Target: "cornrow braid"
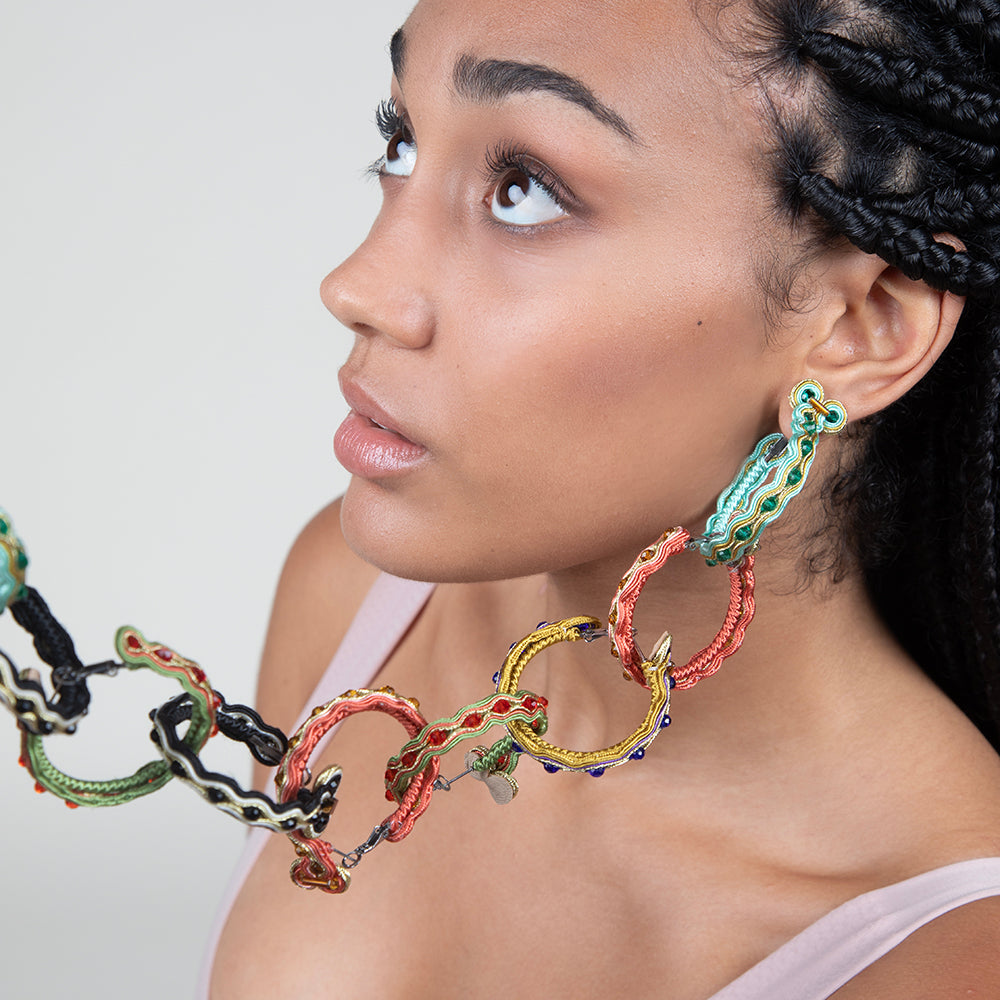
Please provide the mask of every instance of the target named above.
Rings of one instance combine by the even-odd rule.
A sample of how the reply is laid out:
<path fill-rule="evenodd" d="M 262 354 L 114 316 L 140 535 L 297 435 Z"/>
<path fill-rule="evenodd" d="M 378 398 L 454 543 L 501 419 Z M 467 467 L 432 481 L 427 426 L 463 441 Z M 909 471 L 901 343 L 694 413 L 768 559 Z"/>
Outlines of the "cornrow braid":
<path fill-rule="evenodd" d="M 1000 750 L 1000 152 L 1000 0 L 871 0 L 861 5 L 841 0 L 754 0 L 754 23 L 740 41 L 773 110 L 775 178 L 782 206 L 794 224 L 812 231 L 820 244 L 847 239 L 913 278 L 969 298 L 952 342 L 924 380 L 892 406 L 848 428 L 858 444 L 856 462 L 826 483 L 826 499 L 840 520 L 877 608 L 908 652 Z"/>
<path fill-rule="evenodd" d="M 916 55 L 899 55 L 866 47 L 849 39 L 824 31 L 810 31 L 802 37 L 799 44 L 800 53 L 812 59 L 843 85 L 859 94 L 865 94 L 884 104 L 914 113 L 921 112 L 927 119 L 971 138 L 994 143 L 1000 140 L 1000 96 L 995 88 L 978 86 L 970 81 L 946 76 L 944 72 L 924 66 Z"/>
<path fill-rule="evenodd" d="M 938 4 L 925 4 L 927 13 L 934 17 L 939 35 L 948 48 L 949 53 L 960 55 L 979 52 L 994 57 L 1000 48 L 1000 5 L 994 0 L 941 0 Z"/>
<path fill-rule="evenodd" d="M 965 188 L 945 187 L 936 190 L 922 191 L 910 196 L 875 196 L 872 200 L 874 210 L 926 219 L 929 225 L 936 227 L 955 228 L 964 228 L 975 225 L 977 220 L 992 223 L 1000 222 L 1000 181 L 991 178 L 971 179 Z"/>
<path fill-rule="evenodd" d="M 958 170 L 987 170 L 1000 163 L 1000 147 L 959 136 L 928 126 L 914 118 L 901 119 L 897 121 L 884 124 L 885 134 L 895 139 L 899 145 L 920 148 L 933 158 Z"/>
<path fill-rule="evenodd" d="M 878 254 L 913 279 L 926 281 L 933 286 L 967 296 L 971 291 L 995 289 L 1000 276 L 1000 268 L 994 261 L 973 259 L 968 252 L 960 252 L 950 245 L 934 239 L 930 230 L 936 228 L 933 222 L 905 216 L 889 210 L 876 199 L 848 195 L 829 179 L 819 174 L 807 174 L 799 178 L 801 193 L 822 218 L 836 225 L 839 231 L 865 252 Z"/>

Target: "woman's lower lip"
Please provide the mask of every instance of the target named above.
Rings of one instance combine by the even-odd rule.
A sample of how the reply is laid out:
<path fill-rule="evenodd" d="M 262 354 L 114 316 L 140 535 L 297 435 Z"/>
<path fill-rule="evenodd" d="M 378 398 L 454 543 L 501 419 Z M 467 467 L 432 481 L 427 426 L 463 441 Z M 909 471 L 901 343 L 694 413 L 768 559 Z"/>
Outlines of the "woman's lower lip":
<path fill-rule="evenodd" d="M 402 473 L 411 468 L 427 454 L 427 449 L 375 424 L 371 420 L 352 411 L 343 422 L 335 435 L 334 446 L 336 457 L 348 472 L 361 477 L 373 479 Z"/>

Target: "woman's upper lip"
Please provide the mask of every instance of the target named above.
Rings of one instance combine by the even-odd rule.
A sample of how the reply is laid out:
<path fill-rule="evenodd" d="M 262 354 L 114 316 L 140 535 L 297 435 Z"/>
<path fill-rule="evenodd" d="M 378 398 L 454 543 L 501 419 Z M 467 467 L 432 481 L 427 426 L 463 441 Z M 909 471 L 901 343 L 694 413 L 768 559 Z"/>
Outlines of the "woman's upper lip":
<path fill-rule="evenodd" d="M 386 429 L 415 444 L 420 444 L 400 423 L 397 418 L 385 409 L 369 395 L 367 391 L 350 377 L 341 372 L 338 377 L 341 390 L 345 400 L 354 412 L 368 419 Z"/>

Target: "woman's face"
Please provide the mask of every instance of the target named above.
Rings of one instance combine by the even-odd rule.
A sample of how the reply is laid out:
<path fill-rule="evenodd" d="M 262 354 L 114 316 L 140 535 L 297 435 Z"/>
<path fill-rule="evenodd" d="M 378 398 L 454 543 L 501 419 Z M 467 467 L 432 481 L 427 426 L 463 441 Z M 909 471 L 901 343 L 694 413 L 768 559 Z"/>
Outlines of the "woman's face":
<path fill-rule="evenodd" d="M 773 249 L 765 238 L 772 201 L 761 159 L 765 136 L 746 93 L 727 74 L 728 58 L 682 1 L 604 0 L 598 5 L 566 0 L 422 0 L 404 26 L 391 89 L 396 113 L 381 179 L 384 205 L 365 243 L 323 282 L 323 302 L 354 334 L 354 348 L 341 374 L 345 395 L 355 411 L 338 434 L 337 454 L 354 475 L 343 504 L 343 525 L 349 543 L 371 562 L 393 572 L 428 579 L 487 579 L 562 569 L 633 552 L 670 525 L 698 528 L 756 439 L 774 427 L 778 400 L 789 391 L 797 373 L 770 347 L 756 267 Z"/>

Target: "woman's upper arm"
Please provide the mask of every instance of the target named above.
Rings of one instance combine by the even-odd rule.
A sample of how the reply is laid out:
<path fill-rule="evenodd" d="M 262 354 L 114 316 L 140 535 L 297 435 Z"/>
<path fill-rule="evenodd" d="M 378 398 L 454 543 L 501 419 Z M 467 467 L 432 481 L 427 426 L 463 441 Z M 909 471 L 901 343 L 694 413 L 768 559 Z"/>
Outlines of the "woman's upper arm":
<path fill-rule="evenodd" d="M 289 551 L 277 588 L 265 643 L 257 686 L 256 707 L 265 722 L 288 732 L 328 664 L 379 571 L 355 555 L 345 543 L 340 527 L 340 503 L 339 499 L 322 510 L 304 528 Z M 263 789 L 270 770 L 259 764 L 254 767 L 254 786 Z"/>
<path fill-rule="evenodd" d="M 974 1000 L 996 1000 L 1000 995 L 1000 897 L 989 897 L 957 908 L 937 918 L 916 931 L 881 959 L 862 972 L 834 994 L 830 1000 Z"/>

